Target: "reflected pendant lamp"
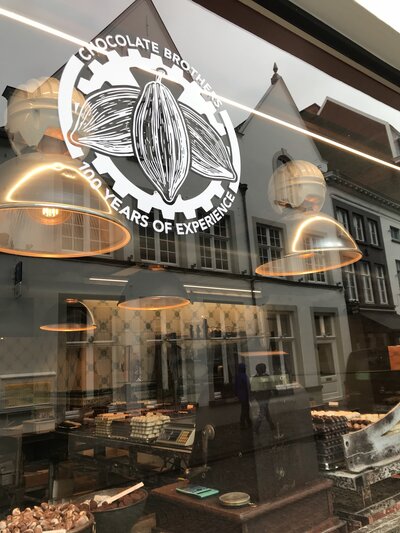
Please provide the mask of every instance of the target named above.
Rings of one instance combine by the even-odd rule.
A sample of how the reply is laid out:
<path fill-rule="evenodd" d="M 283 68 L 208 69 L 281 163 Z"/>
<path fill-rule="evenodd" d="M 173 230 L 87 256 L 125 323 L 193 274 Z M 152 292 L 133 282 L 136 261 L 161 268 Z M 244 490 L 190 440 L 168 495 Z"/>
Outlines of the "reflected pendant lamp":
<path fill-rule="evenodd" d="M 63 154 L 67 153 L 67 148 L 64 142 L 60 126 L 58 111 L 59 79 L 42 77 L 37 79 L 32 79 L 15 89 L 8 99 L 6 130 L 12 147 L 16 154 L 20 155 L 27 151 L 37 151 Z M 77 119 L 79 112 L 85 101 L 84 95 L 74 88 L 72 96 L 72 106 L 74 118 Z"/>
<path fill-rule="evenodd" d="M 59 305 L 58 304 L 50 308 L 45 317 L 44 324 L 40 326 L 40 330 L 55 332 L 68 332 L 91 331 L 97 328 L 94 319 L 94 317 L 90 309 L 80 300 L 71 298 L 64 301 Z"/>
<path fill-rule="evenodd" d="M 180 308 L 189 304 L 190 300 L 187 293 L 178 277 L 173 273 L 162 270 L 141 270 L 131 276 L 127 285 L 124 290 L 118 303 L 118 307 L 131 310 L 149 310 L 149 311 Z"/>
<path fill-rule="evenodd" d="M 256 273 L 263 276 L 288 276 L 303 275 L 327 271 L 343 267 L 362 259 L 362 254 L 353 238 L 341 224 L 330 216 L 320 213 L 312 213 L 297 214 L 286 219 L 286 230 L 288 237 L 288 247 L 289 253 L 280 258 L 276 258 L 261 265 L 256 268 Z"/>
<path fill-rule="evenodd" d="M 33 257 L 60 258 L 90 256 L 107 253 L 123 247 L 130 241 L 131 236 L 123 218 L 110 207 L 105 198 L 101 188 L 93 188 L 80 169 L 81 162 L 62 155 L 54 155 L 32 152 L 11 159 L 0 165 L 0 252 Z M 97 183 L 103 184 L 101 177 L 96 177 Z"/>
<path fill-rule="evenodd" d="M 271 178 L 268 191 L 270 203 L 279 216 L 279 223 L 285 227 L 288 240 L 288 253 L 281 257 L 276 257 L 257 267 L 256 273 L 263 276 L 288 276 L 303 275 L 327 271 L 343 267 L 362 259 L 362 254 L 354 240 L 347 230 L 337 221 L 328 215 L 320 212 L 326 198 L 326 185 L 324 177 L 320 169 L 310 162 L 298 160 L 288 162 L 276 169 Z"/>

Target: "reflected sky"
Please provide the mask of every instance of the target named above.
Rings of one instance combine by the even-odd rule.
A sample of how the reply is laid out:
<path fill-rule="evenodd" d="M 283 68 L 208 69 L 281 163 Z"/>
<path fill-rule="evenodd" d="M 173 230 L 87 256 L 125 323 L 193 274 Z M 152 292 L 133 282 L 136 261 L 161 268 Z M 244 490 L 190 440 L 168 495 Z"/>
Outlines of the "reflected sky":
<path fill-rule="evenodd" d="M 359 110 L 389 122 L 400 131 L 400 113 L 368 96 L 325 74 L 314 67 L 213 14 L 189 0 L 153 0 L 182 57 L 192 64 L 209 82 L 217 93 L 249 106 L 254 107 L 270 85 L 273 63 L 277 62 L 279 71 L 300 110 L 314 103 L 321 105 L 328 96 Z M 77 50 L 75 45 L 0 16 L 0 42 L 2 70 L 1 91 L 8 85 L 16 86 L 31 78 L 51 75 Z M 96 35 L 120 13 L 131 4 L 131 0 L 117 0 L 113 2 L 101 3 L 95 0 L 60 0 L 56 2 L 48 0 L 36 0 L 29 2 L 22 0 L 0 0 L 0 6 L 22 14 L 88 41 Z M 235 126 L 247 117 L 246 112 L 232 108 L 230 112 Z M 0 124 L 4 124 L 5 98 L 0 99 Z"/>
<path fill-rule="evenodd" d="M 355 0 L 356 2 L 369 11 L 375 16 L 400 33 L 400 5 L 398 0 Z"/>

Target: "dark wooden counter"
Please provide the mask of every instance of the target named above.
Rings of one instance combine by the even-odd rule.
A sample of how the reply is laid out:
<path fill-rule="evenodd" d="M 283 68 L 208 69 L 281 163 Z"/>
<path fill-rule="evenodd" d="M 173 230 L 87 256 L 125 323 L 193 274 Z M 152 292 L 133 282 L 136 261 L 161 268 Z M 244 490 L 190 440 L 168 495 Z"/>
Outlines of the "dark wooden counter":
<path fill-rule="evenodd" d="M 220 505 L 217 496 L 202 500 L 176 492 L 176 488 L 185 484 L 185 482 L 171 484 L 151 491 L 151 497 L 157 514 L 159 526 L 171 532 L 200 533 L 214 532 L 223 533 L 272 533 L 285 531 L 295 533 L 334 531 L 346 531 L 343 522 L 332 516 L 332 508 L 330 496 L 331 483 L 326 480 L 318 480 L 305 487 L 279 498 L 265 502 L 261 502 L 254 506 L 247 506 L 239 508 L 225 508 Z"/>

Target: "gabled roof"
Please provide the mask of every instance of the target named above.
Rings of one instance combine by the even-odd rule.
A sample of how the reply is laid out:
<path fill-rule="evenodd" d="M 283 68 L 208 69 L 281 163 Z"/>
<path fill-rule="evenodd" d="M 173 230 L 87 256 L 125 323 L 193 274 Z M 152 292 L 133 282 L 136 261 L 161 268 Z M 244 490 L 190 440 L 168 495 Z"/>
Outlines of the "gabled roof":
<path fill-rule="evenodd" d="M 313 104 L 301 112 L 301 115 L 311 130 L 362 151 L 366 151 L 378 157 L 386 159 L 390 159 L 394 156 L 389 139 L 390 130 L 390 126 L 387 122 L 355 109 L 343 103 L 337 101 L 331 98 L 327 97 L 322 105 Z"/>
<path fill-rule="evenodd" d="M 254 117 L 254 114 L 251 113 L 246 120 L 236 127 L 236 132 L 243 135 L 244 134 L 246 129 Z M 257 111 L 261 110 L 265 101 L 275 86 L 271 84 L 267 90 L 261 98 L 257 104 L 254 109 Z"/>
<path fill-rule="evenodd" d="M 274 64 L 274 74 L 271 79 L 271 83 L 257 104 L 254 109 L 260 112 L 274 117 L 304 129 L 306 129 L 306 126 L 298 108 L 283 78 L 277 74 L 277 68 Z M 236 127 L 236 133 L 242 136 L 246 136 L 246 131 L 258 115 L 251 113 L 246 120 Z M 323 158 L 314 140 L 310 137 L 306 137 L 314 153 L 314 157 L 322 163 L 324 158 Z"/>
<path fill-rule="evenodd" d="M 393 163 L 398 155 L 397 139 L 399 134 L 389 123 L 348 106 L 331 98 L 327 98 L 321 107 L 314 104 L 303 110 L 301 114 L 309 130 L 386 161 Z M 324 158 L 328 163 L 328 169 L 342 173 L 351 181 L 358 185 L 363 186 L 391 198 L 396 202 L 400 202 L 400 172 L 321 142 L 316 141 L 319 150 Z"/>

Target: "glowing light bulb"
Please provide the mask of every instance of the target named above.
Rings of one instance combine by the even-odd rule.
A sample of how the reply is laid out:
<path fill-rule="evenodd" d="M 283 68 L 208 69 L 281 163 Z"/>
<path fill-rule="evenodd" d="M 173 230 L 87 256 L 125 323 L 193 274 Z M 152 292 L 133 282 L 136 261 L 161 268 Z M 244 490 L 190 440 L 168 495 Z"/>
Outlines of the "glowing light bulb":
<path fill-rule="evenodd" d="M 45 217 L 50 218 L 54 218 L 58 216 L 59 214 L 59 209 L 55 208 L 43 208 L 42 211 L 42 215 Z"/>
<path fill-rule="evenodd" d="M 29 216 L 33 219 L 41 224 L 50 226 L 54 226 L 59 225 L 67 221 L 71 217 L 72 213 L 71 211 L 56 207 L 52 207 L 48 207 L 36 208 L 29 209 Z"/>

